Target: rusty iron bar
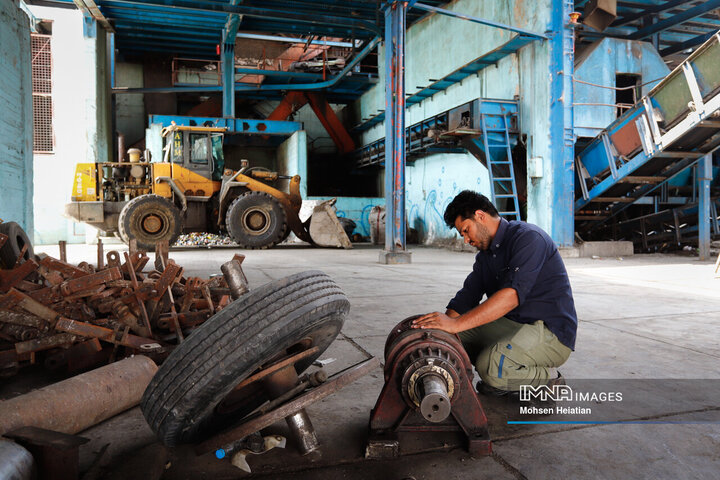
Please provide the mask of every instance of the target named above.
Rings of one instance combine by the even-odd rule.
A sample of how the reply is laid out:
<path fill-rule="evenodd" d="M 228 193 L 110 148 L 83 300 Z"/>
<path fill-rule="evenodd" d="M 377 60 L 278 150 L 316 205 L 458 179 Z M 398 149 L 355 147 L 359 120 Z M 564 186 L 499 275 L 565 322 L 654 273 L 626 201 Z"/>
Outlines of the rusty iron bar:
<path fill-rule="evenodd" d="M 198 455 L 212 451 L 229 444 L 271 425 L 277 421 L 292 415 L 307 406 L 336 392 L 361 378 L 380 366 L 380 361 L 374 357 L 346 369 L 334 375 L 321 385 L 268 413 L 217 435 L 197 445 L 194 449 Z"/>
<path fill-rule="evenodd" d="M 102 239 L 98 238 L 97 251 L 97 270 L 100 270 L 104 268 L 104 248 L 103 244 Z"/>
<path fill-rule="evenodd" d="M 66 245 L 67 247 L 67 242 L 61 239 L 58 243 L 60 260 L 62 262 L 67 262 L 67 252 Z"/>
<path fill-rule="evenodd" d="M 55 259 L 51 257 L 47 257 L 40 261 L 40 265 L 50 270 L 58 272 L 68 279 L 76 278 L 87 275 L 87 272 L 75 266 L 69 264 L 64 261 Z"/>
<path fill-rule="evenodd" d="M 314 346 L 297 354 L 270 365 L 259 372 L 249 377 L 238 384 L 234 390 L 238 390 L 250 384 L 262 379 L 271 374 L 290 365 L 293 365 L 299 361 L 315 354 L 319 351 L 318 347 Z"/>
<path fill-rule="evenodd" d="M 109 343 L 117 344 L 136 349 L 142 349 L 144 345 L 155 344 L 157 340 L 138 336 L 130 334 L 124 334 L 120 335 L 114 330 L 85 322 L 81 322 L 62 317 L 58 319 L 55 328 L 56 330 L 77 335 L 84 337 L 94 337 Z"/>
<path fill-rule="evenodd" d="M 148 333 L 148 336 L 152 337 L 153 335 L 151 326 L 144 302 L 136 295 L 136 300 L 141 312 L 144 323 Z M 135 270 L 133 266 L 132 260 L 129 254 L 125 253 L 124 255 L 128 266 L 128 270 L 131 282 L 136 293 L 138 291 L 138 287 L 139 287 L 137 279 L 135 275 Z"/>
<path fill-rule="evenodd" d="M 41 330 L 46 329 L 47 325 L 42 319 L 36 316 L 7 310 L 0 309 L 0 322 L 10 324 L 35 328 Z"/>
<path fill-rule="evenodd" d="M 23 263 L 22 261 L 28 249 L 28 245 L 26 243 L 22 248 L 17 258 L 13 268 L 17 268 Z"/>
<path fill-rule="evenodd" d="M 65 281 L 63 284 L 59 285 L 59 290 L 63 296 L 68 296 L 114 280 L 122 279 L 122 274 L 118 268 L 110 268 L 97 273 L 87 275 L 83 277 Z"/>
<path fill-rule="evenodd" d="M 184 341 L 184 337 L 177 314 L 175 303 L 172 291 L 172 288 L 167 288 L 166 292 L 170 301 L 170 306 L 171 310 L 172 318 L 175 328 L 175 332 L 178 340 L 178 345 Z M 163 262 L 162 268 L 165 269 L 169 266 Z"/>
<path fill-rule="evenodd" d="M 0 293 L 4 293 L 16 286 L 31 274 L 37 270 L 39 265 L 32 258 L 17 267 L 10 270 L 0 270 Z"/>
<path fill-rule="evenodd" d="M 77 340 L 77 336 L 66 333 L 62 333 L 54 335 L 21 342 L 15 343 L 15 351 L 19 354 L 28 353 L 32 353 L 71 344 Z"/>

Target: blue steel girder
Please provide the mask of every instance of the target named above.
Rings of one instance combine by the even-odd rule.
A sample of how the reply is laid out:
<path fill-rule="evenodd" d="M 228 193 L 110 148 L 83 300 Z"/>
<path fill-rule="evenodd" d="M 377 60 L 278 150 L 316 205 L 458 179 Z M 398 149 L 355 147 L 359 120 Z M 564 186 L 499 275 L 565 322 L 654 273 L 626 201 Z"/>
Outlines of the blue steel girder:
<path fill-rule="evenodd" d="M 385 98 L 387 117 L 385 124 L 386 137 L 385 160 L 385 201 L 386 205 L 385 252 L 389 255 L 406 252 L 405 171 L 405 45 L 406 23 L 406 4 L 401 1 L 395 1 L 385 9 Z"/>
<path fill-rule="evenodd" d="M 641 29 L 627 37 L 630 39 L 643 39 L 679 24 L 702 15 L 720 7 L 720 0 L 706 0 L 701 4 L 665 19 L 654 24 Z"/>
<path fill-rule="evenodd" d="M 164 127 L 170 126 L 174 121 L 176 125 L 185 126 L 203 126 L 227 128 L 227 134 L 235 134 L 240 133 L 254 135 L 274 135 L 289 136 L 298 131 L 302 130 L 302 123 L 290 121 L 277 121 L 250 119 L 207 117 L 198 117 L 163 115 L 149 115 L 149 124 L 160 124 Z"/>
<path fill-rule="evenodd" d="M 232 5 L 225 3 L 196 2 L 191 0 L 112 0 L 116 3 L 123 4 L 138 5 L 144 7 L 157 7 L 162 10 L 173 9 L 203 12 L 214 12 L 226 14 L 239 14 L 245 16 L 304 23 L 315 25 L 333 25 L 349 29 L 364 30 L 378 35 L 382 32 L 374 23 L 364 20 L 359 20 L 348 17 L 338 17 L 315 12 L 315 14 L 307 13 L 300 13 L 292 11 L 250 6 L 242 4 Z"/>

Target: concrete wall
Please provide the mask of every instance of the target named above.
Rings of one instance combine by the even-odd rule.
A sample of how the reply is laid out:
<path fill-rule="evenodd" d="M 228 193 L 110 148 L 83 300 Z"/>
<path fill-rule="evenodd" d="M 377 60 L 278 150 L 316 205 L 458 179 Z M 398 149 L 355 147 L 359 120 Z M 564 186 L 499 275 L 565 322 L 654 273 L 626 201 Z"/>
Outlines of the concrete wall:
<path fill-rule="evenodd" d="M 5 221 L 16 221 L 27 231 L 28 235 L 33 236 L 33 187 L 32 136 L 33 130 L 30 27 L 27 15 L 18 8 L 14 2 L 2 1 L 0 5 L 0 217 Z"/>
<path fill-rule="evenodd" d="M 63 216 L 64 204 L 69 201 L 76 164 L 80 162 L 107 162 L 111 143 L 109 120 L 109 91 L 105 35 L 101 27 L 97 28 L 93 38 L 85 38 L 83 32 L 83 19 L 81 11 L 37 6 L 30 6 L 31 11 L 39 19 L 52 20 L 52 63 L 53 126 L 55 137 L 55 151 L 51 154 L 36 154 L 34 158 L 34 185 L 37 193 L 34 198 L 35 218 L 34 244 L 49 244 L 64 240 L 73 243 L 85 242 L 86 226 L 72 222 Z"/>
<path fill-rule="evenodd" d="M 520 112 L 520 131 L 528 137 L 528 157 L 550 158 L 549 124 L 550 110 L 549 70 L 550 54 L 548 42 L 534 42 L 497 63 L 406 110 L 406 125 L 412 124 L 480 97 L 510 99 L 519 96 Z M 510 40 L 514 33 L 446 16 L 434 14 L 413 25 L 406 34 L 406 92 L 410 94 L 470 62 Z M 423 243 L 446 243 L 456 238 L 456 233 L 443 225 L 442 216 L 444 208 L 457 193 L 465 188 L 477 190 L 489 196 L 489 181 L 487 171 L 471 154 L 438 154 L 419 159 L 408 165 L 406 172 L 406 204 L 409 225 L 419 229 Z M 550 28 L 553 2 L 538 2 L 527 0 L 495 0 L 491 1 L 459 0 L 444 7 L 450 10 L 507 24 L 542 33 Z M 545 177 L 528 184 L 529 220 L 550 231 L 552 220 L 552 186 L 549 161 L 544 163 Z M 380 82 L 363 96 L 356 105 L 357 119 L 370 117 L 384 108 L 384 79 L 381 72 Z M 364 144 L 385 136 L 385 124 L 378 124 L 363 135 Z M 384 49 L 380 48 L 378 64 L 384 66 Z"/>
<path fill-rule="evenodd" d="M 580 83 L 578 80 L 608 87 L 616 87 L 616 74 L 632 74 L 640 76 L 640 83 L 650 82 L 642 87 L 640 95 L 645 96 L 662 78 L 671 72 L 651 43 L 605 38 L 577 57 L 574 77 L 576 81 L 574 87 L 574 127 L 576 135 L 584 137 L 594 137 L 617 118 L 615 107 L 607 105 L 615 105 L 616 90 Z M 606 105 L 578 105 L 584 103 L 594 103 Z"/>
<path fill-rule="evenodd" d="M 116 101 L 115 105 L 116 113 L 116 130 L 125 136 L 125 142 L 126 150 L 131 145 L 143 138 L 146 120 L 145 109 L 143 94 L 122 94 L 116 96 Z M 115 69 L 116 81 L 116 86 L 121 87 L 139 88 L 143 86 L 143 65 L 134 63 L 124 63 L 118 62 Z"/>

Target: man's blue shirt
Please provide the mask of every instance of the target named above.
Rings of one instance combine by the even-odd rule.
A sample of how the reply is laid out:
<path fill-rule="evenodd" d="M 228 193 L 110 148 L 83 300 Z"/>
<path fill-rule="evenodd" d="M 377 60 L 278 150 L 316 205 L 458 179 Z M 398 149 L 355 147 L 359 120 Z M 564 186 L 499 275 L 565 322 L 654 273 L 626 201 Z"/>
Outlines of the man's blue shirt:
<path fill-rule="evenodd" d="M 499 290 L 505 288 L 513 288 L 517 293 L 519 305 L 504 316 L 518 323 L 529 324 L 541 319 L 563 344 L 574 350 L 577 327 L 577 320 L 571 288 L 564 264 L 556 247 L 550 236 L 537 226 L 523 222 L 501 219 L 498 230 L 488 250 L 481 251 L 477 254 L 473 269 L 466 279 L 462 288 L 446 307 L 462 314 L 477 306 L 485 294 L 489 297 Z"/>

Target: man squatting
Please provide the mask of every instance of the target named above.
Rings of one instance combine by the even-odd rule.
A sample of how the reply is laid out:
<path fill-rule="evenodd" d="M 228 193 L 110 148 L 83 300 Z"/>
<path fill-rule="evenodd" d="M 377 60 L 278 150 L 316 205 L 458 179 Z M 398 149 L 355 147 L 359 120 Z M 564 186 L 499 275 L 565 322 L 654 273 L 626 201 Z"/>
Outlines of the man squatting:
<path fill-rule="evenodd" d="M 447 306 L 446 313 L 435 312 L 424 315 L 413 322 L 413 328 L 433 328 L 459 335 L 482 380 L 478 388 L 483 393 L 499 395 L 518 391 L 522 384 L 538 386 L 565 382 L 556 369 L 566 361 L 575 345 L 577 320 L 570 284 L 564 264 L 556 247 L 549 235 L 537 226 L 520 221 L 508 221 L 500 217 L 496 208 L 486 197 L 473 191 L 465 190 L 456 196 L 444 212 L 444 220 L 449 228 L 456 228 L 467 243 L 479 250 L 472 269 L 461 288 Z M 484 295 L 488 298 L 481 303 Z"/>

